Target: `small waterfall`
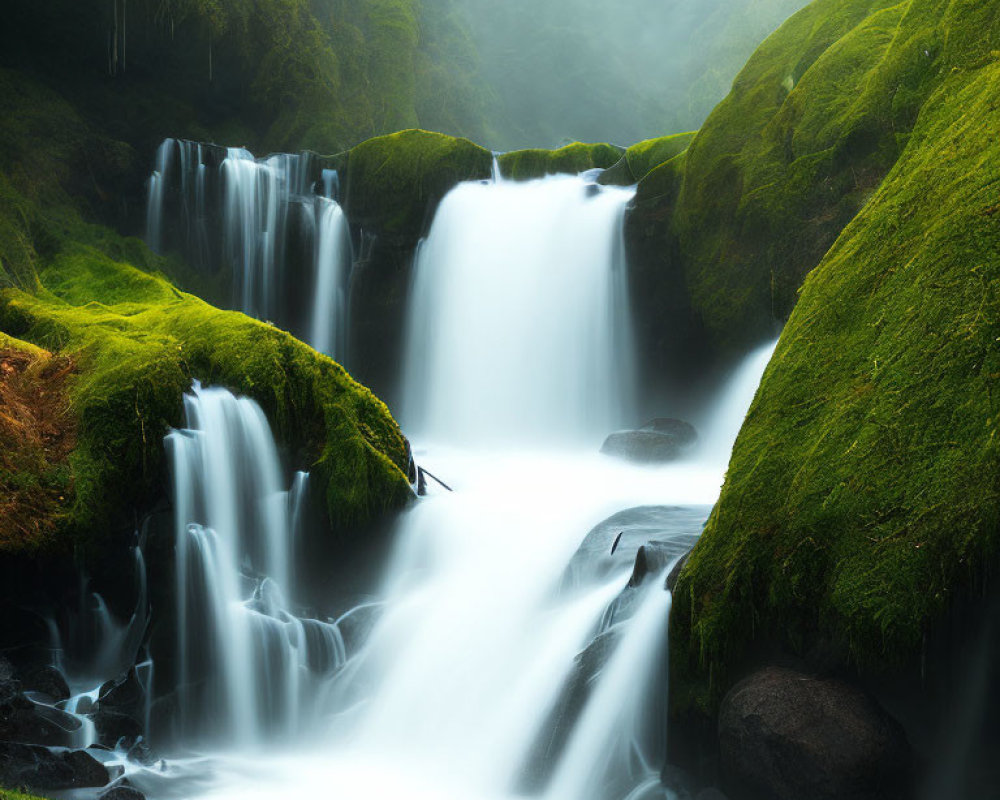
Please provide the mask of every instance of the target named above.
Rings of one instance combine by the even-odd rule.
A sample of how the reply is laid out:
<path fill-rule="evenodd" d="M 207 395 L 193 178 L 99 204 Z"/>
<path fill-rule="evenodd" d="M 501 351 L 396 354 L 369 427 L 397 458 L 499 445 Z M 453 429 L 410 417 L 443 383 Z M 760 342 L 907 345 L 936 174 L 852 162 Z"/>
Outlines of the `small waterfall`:
<path fill-rule="evenodd" d="M 147 213 L 147 242 L 156 252 L 177 251 L 195 268 L 211 276 L 220 272 L 231 277 L 233 308 L 289 329 L 329 356 L 343 358 L 348 306 L 346 299 L 351 260 L 349 227 L 336 201 L 340 190 L 337 170 L 325 168 L 313 153 L 275 154 L 259 160 L 244 148 L 224 148 L 168 138 L 161 144 L 150 180 Z M 309 253 L 307 266 L 295 257 L 299 251 Z"/>
<path fill-rule="evenodd" d="M 282 490 L 278 454 L 265 415 L 255 403 L 220 389 L 205 389 L 196 384 L 193 393 L 185 397 L 187 429 L 171 432 L 166 441 L 174 476 L 177 569 L 179 694 L 184 730 L 212 735 L 221 741 L 260 742 L 271 732 L 297 733 L 305 722 L 312 692 L 344 663 L 343 640 L 335 624 L 293 616 L 285 592 L 290 585 L 295 519 L 300 516 L 306 478 L 297 474 L 291 494 Z"/>
<path fill-rule="evenodd" d="M 632 379 L 622 221 L 632 190 L 600 187 L 581 177 L 560 176 L 529 182 L 464 183 L 451 191 L 442 202 L 429 235 L 416 260 L 411 301 L 403 415 L 408 430 L 422 438 L 455 442 L 565 441 L 600 437 L 624 423 L 631 409 Z"/>
<path fill-rule="evenodd" d="M 666 664 L 665 644 L 671 601 L 670 593 L 662 589 L 664 574 L 653 581 L 633 618 L 621 625 L 625 628 L 618 647 L 603 670 L 588 703 L 575 727 L 546 795 L 546 800 L 601 800 L 626 797 L 634 788 L 658 784 L 661 752 L 650 752 L 642 722 L 648 707 L 657 707 L 657 699 L 653 690 L 657 674 Z"/>
<path fill-rule="evenodd" d="M 350 233 L 346 218 L 340 206 L 333 200 L 317 199 L 318 228 L 316 250 L 316 297 L 313 309 L 310 343 L 314 349 L 341 360 L 346 352 L 347 324 L 347 279 L 351 265 Z"/>
<path fill-rule="evenodd" d="M 723 469 L 727 466 L 732 450 L 761 381 L 763 374 L 777 347 L 777 340 L 760 347 L 749 354 L 727 379 L 717 401 L 710 409 L 705 426 L 705 435 L 699 449 L 704 458 L 718 463 Z"/>

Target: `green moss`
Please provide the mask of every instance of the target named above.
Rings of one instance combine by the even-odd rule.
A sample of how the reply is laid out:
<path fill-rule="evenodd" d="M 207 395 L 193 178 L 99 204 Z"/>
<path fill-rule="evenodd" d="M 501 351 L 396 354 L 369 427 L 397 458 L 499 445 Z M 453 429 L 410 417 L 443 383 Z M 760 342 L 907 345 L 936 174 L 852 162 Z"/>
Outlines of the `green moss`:
<path fill-rule="evenodd" d="M 669 219 L 669 242 L 641 268 L 678 270 L 690 296 L 693 312 L 715 352 L 725 358 L 766 337 L 791 311 L 804 276 L 814 267 L 867 200 L 898 157 L 902 138 L 912 127 L 918 109 L 944 68 L 941 53 L 943 4 L 935 0 L 917 6 L 896 0 L 818 0 L 797 14 L 759 48 L 734 83 L 732 92 L 713 112 L 689 145 L 679 189 L 666 204 L 654 169 L 639 185 L 636 204 L 642 217 Z"/>
<path fill-rule="evenodd" d="M 641 180 L 653 169 L 670 160 L 688 148 L 696 132 L 687 132 L 644 141 L 630 147 L 626 150 L 625 159 L 630 172 L 636 181 Z"/>
<path fill-rule="evenodd" d="M 311 470 L 325 490 L 331 521 L 340 532 L 370 519 L 387 509 L 399 507 L 408 497 L 406 443 L 384 405 L 333 362 L 281 331 L 233 312 L 223 312 L 175 289 L 167 281 L 108 255 L 137 250 L 153 263 L 157 261 L 139 242 L 118 239 L 105 230 L 79 224 L 60 240 L 57 252 L 38 269 L 42 290 L 32 293 L 10 288 L 0 293 L 0 327 L 13 336 L 72 358 L 79 370 L 69 383 L 70 404 L 80 434 L 69 459 L 73 491 L 72 507 L 61 524 L 63 543 L 87 544 L 118 521 L 118 516 L 150 500 L 164 487 L 163 435 L 181 422 L 182 395 L 195 379 L 256 398 L 265 410 L 279 440 L 294 453 L 295 462 Z"/>
<path fill-rule="evenodd" d="M 506 178 L 516 180 L 529 180 L 556 174 L 577 174 L 594 168 L 607 169 L 615 165 L 621 158 L 623 153 L 621 149 L 609 144 L 587 144 L 576 142 L 555 150 L 531 149 L 514 151 L 502 154 L 498 159 L 501 174 Z"/>
<path fill-rule="evenodd" d="M 38 796 L 25 794 L 21 792 L 0 788 L 0 800 L 42 800 Z"/>
<path fill-rule="evenodd" d="M 491 174 L 492 154 L 468 140 L 420 130 L 407 130 L 392 135 L 371 139 L 350 150 L 345 191 L 345 204 L 353 222 L 373 233 L 405 243 L 415 244 L 429 222 L 439 201 L 453 186 L 462 181 L 488 178 Z"/>
<path fill-rule="evenodd" d="M 866 189 L 867 203 L 806 281 L 735 448 L 720 501 L 677 586 L 672 630 L 673 676 L 680 690 L 674 702 L 712 707 L 754 649 L 766 643 L 802 654 L 817 646 L 866 672 L 917 665 L 926 636 L 937 630 L 954 603 L 975 597 L 997 565 L 1000 536 L 1000 409 L 994 390 L 1000 371 L 1000 202 L 1000 146 L 997 142 L 1000 19 L 929 0 L 912 0 L 872 15 L 801 71 L 795 91 L 804 95 L 775 118 L 794 151 L 826 149 L 821 174 L 834 181 L 842 158 L 882 165 L 897 146 L 902 152 L 881 186 Z M 785 180 L 805 184 L 816 168 L 792 163 L 753 194 L 766 204 Z M 902 140 L 887 137 L 882 126 L 893 120 L 910 133 Z M 862 68 L 854 80 L 831 67 L 852 63 Z M 830 119 L 807 102 L 811 96 L 826 98 Z M 831 13 L 831 4 L 819 2 L 810 8 Z"/>

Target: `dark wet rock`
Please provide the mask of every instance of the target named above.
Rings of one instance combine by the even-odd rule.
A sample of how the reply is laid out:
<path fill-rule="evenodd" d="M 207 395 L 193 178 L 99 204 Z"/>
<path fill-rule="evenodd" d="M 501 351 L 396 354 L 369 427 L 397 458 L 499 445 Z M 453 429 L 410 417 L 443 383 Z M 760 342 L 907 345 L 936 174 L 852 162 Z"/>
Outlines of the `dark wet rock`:
<path fill-rule="evenodd" d="M 717 788 L 711 787 L 700 790 L 695 797 L 695 800 L 728 800 L 727 796 Z"/>
<path fill-rule="evenodd" d="M 31 705 L 23 696 L 20 682 L 13 677 L 14 673 L 13 668 L 8 661 L 0 658 L 0 726 L 7 707 L 16 706 L 25 707 Z"/>
<path fill-rule="evenodd" d="M 673 592 L 680 574 L 690 557 L 692 551 L 687 551 L 676 563 L 670 571 L 666 580 L 666 586 L 667 590 Z"/>
<path fill-rule="evenodd" d="M 772 667 L 760 671 L 735 686 L 724 699 L 719 714 L 719 737 L 723 765 L 734 786 L 747 787 L 772 800 L 894 800 L 908 797 L 913 759 L 902 727 L 866 694 L 841 681 L 817 678 L 787 669 Z"/>
<path fill-rule="evenodd" d="M 143 732 L 141 724 L 131 716 L 119 712 L 100 709 L 89 716 L 95 725 L 100 743 L 113 747 L 123 740 L 126 746 L 131 746 L 142 736 Z"/>
<path fill-rule="evenodd" d="M 81 714 L 89 714 L 93 712 L 95 708 L 94 703 L 90 696 L 84 696 L 77 699 L 76 713 Z"/>
<path fill-rule="evenodd" d="M 146 800 L 145 795 L 130 784 L 127 779 L 123 779 L 98 796 L 98 800 Z"/>
<path fill-rule="evenodd" d="M 666 463 L 679 459 L 688 453 L 698 439 L 696 430 L 689 424 L 680 420 L 664 418 L 652 420 L 639 430 L 627 430 L 614 433 L 607 437 L 601 449 L 604 454 L 638 463 Z"/>
<path fill-rule="evenodd" d="M 563 577 L 563 587 L 568 588 L 589 584 L 603 579 L 618 571 L 624 572 L 634 565 L 639 548 L 653 541 L 669 549 L 678 557 L 691 548 L 697 540 L 709 511 L 708 506 L 675 507 L 665 506 L 641 506 L 619 512 L 604 520 L 588 532 L 569 564 Z M 617 546 L 613 554 L 611 550 L 617 540 Z"/>
<path fill-rule="evenodd" d="M 99 787 L 107 784 L 109 775 L 106 768 L 84 751 L 74 751 L 55 753 L 44 747 L 10 742 L 0 742 L 0 785 L 11 786 L 22 786 L 35 790 L 55 790 Z"/>
<path fill-rule="evenodd" d="M 19 671 L 18 675 L 24 691 L 30 691 L 42 693 L 56 702 L 68 699 L 70 695 L 70 690 L 64 677 L 60 671 L 54 667 L 45 665 L 39 665 Z"/>
<path fill-rule="evenodd" d="M 137 677 L 134 667 L 126 673 L 115 680 L 106 682 L 101 688 L 98 697 L 98 708 L 105 710 L 111 710 L 134 714 L 140 712 L 144 705 L 145 699 L 145 692 Z"/>
<path fill-rule="evenodd" d="M 0 740 L 26 743 L 49 746 L 68 746 L 72 741 L 72 733 L 78 729 L 80 724 L 76 718 L 55 709 L 43 706 L 37 706 L 23 694 L 19 681 L 11 679 L 0 681 Z"/>
<path fill-rule="evenodd" d="M 62 753 L 60 758 L 72 769 L 74 776 L 74 787 L 98 787 L 106 785 L 109 779 L 108 769 L 85 750 L 77 750 Z"/>
<path fill-rule="evenodd" d="M 640 547 L 637 552 L 633 572 L 628 585 L 632 587 L 638 587 L 650 576 L 661 575 L 677 557 L 677 547 L 671 543 L 651 541 Z"/>
<path fill-rule="evenodd" d="M 142 764 L 146 766 L 150 766 L 156 761 L 156 757 L 147 743 L 141 736 L 138 741 L 127 750 L 127 758 L 131 761 Z"/>
<path fill-rule="evenodd" d="M 698 434 L 694 426 L 685 421 L 673 418 L 656 418 L 643 425 L 641 430 L 672 436 L 681 446 L 690 447 L 698 441 Z"/>

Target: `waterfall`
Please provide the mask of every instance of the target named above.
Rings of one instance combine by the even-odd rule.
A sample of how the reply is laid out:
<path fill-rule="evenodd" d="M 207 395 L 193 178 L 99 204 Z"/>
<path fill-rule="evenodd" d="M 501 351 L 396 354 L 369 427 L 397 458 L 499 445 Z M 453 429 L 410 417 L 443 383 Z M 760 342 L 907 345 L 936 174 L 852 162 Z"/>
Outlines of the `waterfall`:
<path fill-rule="evenodd" d="M 632 395 L 631 353 L 621 221 L 632 190 L 600 187 L 581 177 L 561 176 L 528 182 L 465 183 L 451 191 L 441 204 L 428 237 L 417 258 L 411 299 L 403 416 L 408 430 L 421 438 L 454 442 L 545 441 L 600 437 L 627 421 Z"/>
<path fill-rule="evenodd" d="M 313 307 L 310 343 L 315 349 L 333 357 L 342 359 L 346 351 L 347 322 L 347 277 L 349 273 L 351 260 L 349 227 L 341 208 L 334 200 L 318 199 L 318 226 L 316 250 L 316 299 Z"/>
<path fill-rule="evenodd" d="M 286 327 L 306 339 L 314 348 L 334 357 L 343 358 L 347 326 L 347 290 L 351 264 L 350 231 L 337 201 L 340 179 L 336 170 L 325 168 L 314 153 L 275 154 L 259 160 L 243 147 L 224 148 L 168 138 L 160 145 L 149 184 L 147 212 L 147 243 L 158 253 L 176 250 L 196 269 L 211 276 L 220 272 L 232 282 L 232 307 L 255 317 Z M 310 253 L 308 267 L 294 257 L 297 250 Z M 306 315 L 299 312 L 299 300 L 312 307 Z M 296 214 L 301 218 L 301 225 L 294 224 Z"/>
<path fill-rule="evenodd" d="M 434 489 L 398 519 L 381 584 L 333 623 L 294 615 L 296 539 L 309 487 L 305 472 L 287 482 L 266 420 L 257 405 L 221 389 L 196 388 L 186 398 L 186 427 L 167 436 L 174 486 L 178 613 L 178 698 L 185 735 L 211 748 L 199 764 L 200 781 L 183 796 L 228 800 L 336 793 L 350 800 L 380 800 L 401 794 L 421 800 L 649 800 L 671 796 L 659 780 L 665 749 L 667 623 L 671 602 L 664 576 L 696 539 L 721 486 L 731 445 L 771 352 L 755 352 L 724 386 L 706 425 L 706 449 L 681 463 L 639 467 L 597 453 L 604 435 L 634 420 L 632 348 L 622 229 L 632 190 L 597 186 L 591 174 L 512 183 L 495 172 L 494 180 L 459 185 L 446 196 L 415 259 L 407 331 L 403 414 L 417 460 L 455 490 Z M 226 251 L 246 277 L 243 301 L 264 303 L 264 288 L 282 274 L 291 192 L 306 216 L 315 300 L 308 315 L 308 334 L 317 350 L 342 352 L 351 243 L 334 172 L 305 169 L 290 156 L 255 161 L 246 151 L 229 151 L 220 163 Z M 148 793 L 159 785 L 139 772 L 129 776 Z M 264 742 L 287 745 L 280 753 L 254 746 Z M 211 167 L 203 194 L 212 197 Z"/>
<path fill-rule="evenodd" d="M 261 742 L 271 733 L 299 731 L 306 720 L 311 694 L 343 664 L 343 639 L 334 623 L 295 617 L 285 593 L 291 585 L 295 521 L 305 488 L 305 474 L 297 474 L 291 494 L 282 489 L 278 454 L 265 415 L 254 402 L 221 389 L 206 389 L 197 385 L 185 399 L 187 428 L 168 434 L 166 444 L 173 470 L 177 569 L 179 701 L 184 731 L 211 735 L 222 741 Z"/>

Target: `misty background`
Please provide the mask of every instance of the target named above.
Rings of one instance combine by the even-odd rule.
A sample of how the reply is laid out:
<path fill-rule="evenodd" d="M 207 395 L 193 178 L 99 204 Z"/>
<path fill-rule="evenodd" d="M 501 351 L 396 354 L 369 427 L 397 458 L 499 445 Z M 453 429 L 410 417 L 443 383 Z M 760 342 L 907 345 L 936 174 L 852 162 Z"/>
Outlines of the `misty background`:
<path fill-rule="evenodd" d="M 528 147 L 555 147 L 575 140 L 629 145 L 648 138 L 697 129 L 713 108 L 728 92 L 732 81 L 756 47 L 790 15 L 807 4 L 805 0 L 517 0 L 446 0 L 467 26 L 478 55 L 480 76 L 486 91 L 486 144 L 500 150 Z"/>

